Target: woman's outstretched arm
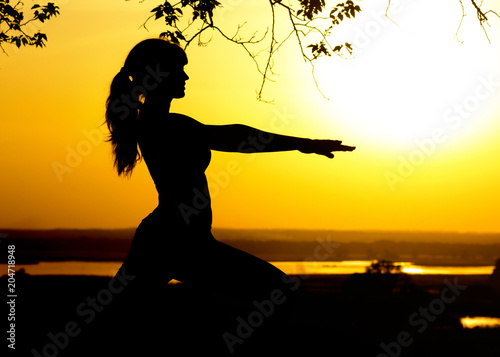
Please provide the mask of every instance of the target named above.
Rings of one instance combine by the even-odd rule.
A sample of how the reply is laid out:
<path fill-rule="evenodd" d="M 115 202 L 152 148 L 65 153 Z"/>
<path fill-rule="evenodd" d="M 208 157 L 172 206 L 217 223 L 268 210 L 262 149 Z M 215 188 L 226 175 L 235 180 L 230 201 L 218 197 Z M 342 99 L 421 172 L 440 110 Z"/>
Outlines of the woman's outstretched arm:
<path fill-rule="evenodd" d="M 340 140 L 314 140 L 303 138 L 275 134 L 259 130 L 245 125 L 237 124 L 231 125 L 205 125 L 206 132 L 210 148 L 218 151 L 247 153 L 287 151 L 297 150 L 304 153 L 314 153 L 326 156 L 330 158 L 334 158 L 333 151 L 352 151 L 356 147 L 342 145 Z"/>

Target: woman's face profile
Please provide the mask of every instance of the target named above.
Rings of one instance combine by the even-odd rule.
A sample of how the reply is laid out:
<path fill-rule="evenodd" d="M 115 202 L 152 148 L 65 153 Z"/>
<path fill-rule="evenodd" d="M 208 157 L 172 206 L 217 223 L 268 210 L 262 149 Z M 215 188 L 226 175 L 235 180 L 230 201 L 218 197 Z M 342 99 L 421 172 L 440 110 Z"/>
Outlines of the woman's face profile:
<path fill-rule="evenodd" d="M 189 78 L 184 69 L 185 63 L 179 62 L 165 67 L 168 74 L 165 79 L 160 85 L 157 90 L 161 97 L 174 98 L 183 98 L 185 95 L 185 88 L 186 82 Z"/>

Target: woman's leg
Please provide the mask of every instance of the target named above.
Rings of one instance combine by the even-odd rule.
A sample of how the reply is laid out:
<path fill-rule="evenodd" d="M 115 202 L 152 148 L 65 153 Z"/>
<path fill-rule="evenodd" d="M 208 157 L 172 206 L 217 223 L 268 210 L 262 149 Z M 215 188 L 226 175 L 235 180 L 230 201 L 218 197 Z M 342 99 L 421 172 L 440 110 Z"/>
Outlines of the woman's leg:
<path fill-rule="evenodd" d="M 190 254 L 190 258 L 176 263 L 175 279 L 197 286 L 203 291 L 211 294 L 215 301 L 223 302 L 223 311 L 218 309 L 216 318 L 224 321 L 219 337 L 225 351 L 230 354 L 250 349 L 260 350 L 262 346 L 269 348 L 270 342 L 278 342 L 282 331 L 293 304 L 295 287 L 287 275 L 269 263 L 250 254 L 220 242 L 215 241 Z"/>
<path fill-rule="evenodd" d="M 127 290 L 125 308 L 128 320 L 134 321 L 138 308 L 140 321 L 144 312 L 155 314 L 155 308 L 164 307 L 166 301 L 160 301 L 164 295 L 157 289 L 172 279 L 180 280 L 186 284 L 196 297 L 201 297 L 193 309 L 198 309 L 200 318 L 190 345 L 196 345 L 196 333 L 205 334 L 208 330 L 217 341 L 213 341 L 227 354 L 238 353 L 251 347 L 269 345 L 269 339 L 276 340 L 286 321 L 287 316 L 292 305 L 295 288 L 288 276 L 272 265 L 252 255 L 215 240 L 210 233 L 193 234 L 173 229 L 168 229 L 147 218 L 138 227 L 132 248 L 123 266 L 129 274 L 138 275 Z M 154 326 L 142 325 L 139 329 L 155 339 L 160 339 Z M 168 309 L 176 309 L 176 306 L 168 306 Z M 214 324 L 218 327 L 216 334 Z"/>

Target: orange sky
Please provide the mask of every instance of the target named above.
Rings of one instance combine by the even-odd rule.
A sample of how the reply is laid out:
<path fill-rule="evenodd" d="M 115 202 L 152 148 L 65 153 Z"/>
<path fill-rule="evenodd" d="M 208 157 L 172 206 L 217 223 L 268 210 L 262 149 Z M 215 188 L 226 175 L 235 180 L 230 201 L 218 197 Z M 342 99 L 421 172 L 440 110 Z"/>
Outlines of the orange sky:
<path fill-rule="evenodd" d="M 356 54 L 347 60 L 335 57 L 318 61 L 315 71 L 318 84 L 326 99 L 316 89 L 309 66 L 300 59 L 296 43 L 292 39 L 275 57 L 276 82 L 268 84 L 264 94 L 274 105 L 256 101 L 256 93 L 261 79 L 249 57 L 240 47 L 228 43 L 215 34 L 207 47 L 190 46 L 186 98 L 174 102 L 172 109 L 209 124 L 241 123 L 287 135 L 339 139 L 358 148 L 354 153 L 339 153 L 334 160 L 295 152 L 249 155 L 216 152 L 207 173 L 212 194 L 215 227 L 248 228 L 277 228 L 413 230 L 500 232 L 499 206 L 500 198 L 500 145 L 498 139 L 500 124 L 500 19 L 490 18 L 489 45 L 471 10 L 458 34 L 461 44 L 454 38 L 462 11 L 456 1 L 396 3 L 391 13 L 398 27 L 382 16 L 386 1 L 361 2 L 363 13 L 335 32 L 339 42 L 352 41 Z M 163 27 L 150 23 L 149 33 L 140 27 L 154 4 L 116 0 L 104 3 L 95 0 L 62 2 L 61 15 L 42 27 L 49 37 L 46 49 L 8 48 L 9 55 L 0 57 L 2 83 L 0 128 L 1 180 L 0 228 L 106 228 L 133 227 L 156 206 L 157 195 L 144 163 L 138 166 L 131 179 L 118 178 L 113 170 L 109 145 L 104 142 L 104 103 L 111 78 L 119 70 L 130 47 L 144 38 L 155 37 Z M 262 28 L 267 3 L 230 1 L 220 21 L 231 34 L 237 24 L 248 19 L 247 32 Z M 434 16 L 427 11 L 430 4 L 441 7 Z M 499 11 L 500 1 L 491 1 L 491 7 Z"/>

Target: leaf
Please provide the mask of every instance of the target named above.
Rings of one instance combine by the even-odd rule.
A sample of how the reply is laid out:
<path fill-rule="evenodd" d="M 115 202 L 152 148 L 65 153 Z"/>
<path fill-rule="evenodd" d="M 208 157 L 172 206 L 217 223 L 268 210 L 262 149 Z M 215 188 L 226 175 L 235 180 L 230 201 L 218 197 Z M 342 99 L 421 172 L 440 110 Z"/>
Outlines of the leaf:
<path fill-rule="evenodd" d="M 345 45 L 345 46 L 350 54 L 352 55 L 353 51 L 352 46 L 352 44 L 346 42 Z"/>
<path fill-rule="evenodd" d="M 319 44 L 312 44 L 308 46 L 307 47 L 307 48 L 311 47 L 312 48 L 312 52 L 316 52 L 317 51 L 319 46 L 317 45 Z"/>
<path fill-rule="evenodd" d="M 177 38 L 181 40 L 186 41 L 186 40 L 183 34 L 181 33 L 183 32 L 177 31 L 176 30 L 175 34 Z"/>
<path fill-rule="evenodd" d="M 155 15 L 155 20 L 156 20 L 164 16 L 163 11 L 157 11 Z"/>
<path fill-rule="evenodd" d="M 50 18 L 50 16 L 55 16 L 59 14 L 59 7 L 54 5 L 55 4 L 50 2 L 45 6 L 43 8 L 44 13 L 47 15 L 47 18 Z"/>
<path fill-rule="evenodd" d="M 314 16 L 321 12 L 324 8 L 325 4 L 325 0 L 299 0 L 299 1 L 304 13 L 304 15 L 307 19 L 312 20 Z"/>

